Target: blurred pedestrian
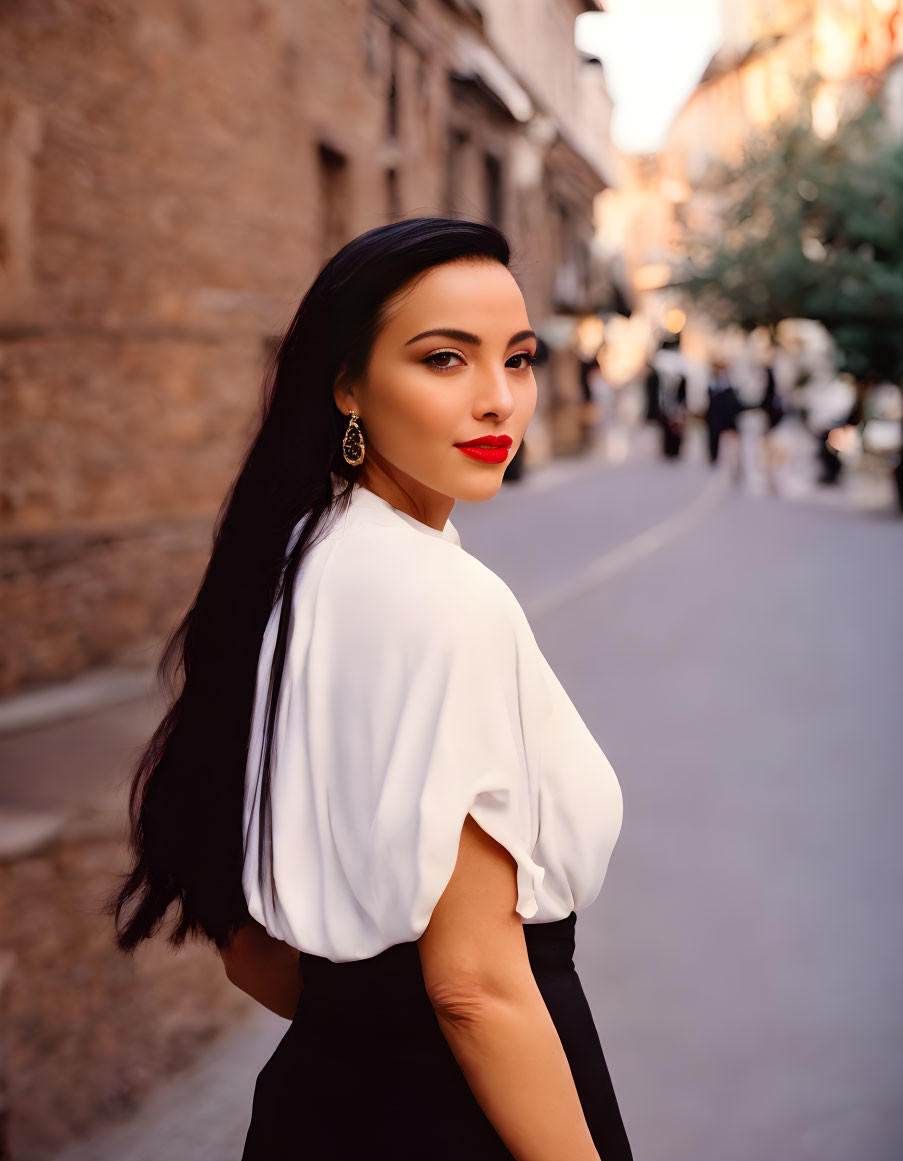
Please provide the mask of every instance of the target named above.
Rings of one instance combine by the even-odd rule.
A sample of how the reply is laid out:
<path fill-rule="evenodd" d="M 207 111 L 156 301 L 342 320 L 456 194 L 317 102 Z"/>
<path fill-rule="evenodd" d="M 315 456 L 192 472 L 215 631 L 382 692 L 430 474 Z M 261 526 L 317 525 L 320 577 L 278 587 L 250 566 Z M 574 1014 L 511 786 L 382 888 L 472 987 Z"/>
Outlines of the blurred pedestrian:
<path fill-rule="evenodd" d="M 761 434 L 761 455 L 762 465 L 768 489 L 774 494 L 778 493 L 776 471 L 782 459 L 778 444 L 772 434 L 784 417 L 785 410 L 783 401 L 778 389 L 774 370 L 773 351 L 770 351 L 764 366 L 765 382 L 762 398 L 758 406 L 765 418 L 765 427 Z"/>
<path fill-rule="evenodd" d="M 581 358 L 581 391 L 583 402 L 581 421 L 584 449 L 605 448 L 613 402 L 613 392 L 600 367 L 598 358 Z"/>
<path fill-rule="evenodd" d="M 592 379 L 599 370 L 595 358 L 581 357 L 579 378 L 581 399 L 580 418 L 580 438 L 581 448 L 585 450 L 591 447 L 593 443 L 598 420 L 598 411 L 595 403 Z"/>
<path fill-rule="evenodd" d="M 679 340 L 676 336 L 664 340 L 653 358 L 652 367 L 657 394 L 655 411 L 661 431 L 661 448 L 663 456 L 668 459 L 676 458 L 680 455 L 687 413 L 687 381 L 685 361 L 680 351 Z"/>
<path fill-rule="evenodd" d="M 713 466 L 718 462 L 723 436 L 730 432 L 735 479 L 740 480 L 742 473 L 739 433 L 736 417 L 745 409 L 730 375 L 729 363 L 721 356 L 715 356 L 712 361 L 708 387 L 708 405 L 704 417 L 707 428 L 709 461 Z"/>
<path fill-rule="evenodd" d="M 807 413 L 807 425 L 816 442 L 816 455 L 821 470 L 817 482 L 822 485 L 837 486 L 844 468 L 838 445 L 839 435 L 847 425 L 857 424 L 861 418 L 862 408 L 859 391 L 854 377 L 847 372 L 841 372 L 829 381 L 813 380 L 806 385 Z"/>
<path fill-rule="evenodd" d="M 767 419 L 767 430 L 771 431 L 779 424 L 784 415 L 784 405 L 781 397 L 777 390 L 776 380 L 772 364 L 768 362 L 765 366 L 766 384 L 762 400 L 759 405 Z"/>
<path fill-rule="evenodd" d="M 132 781 L 132 868 L 114 906 L 120 947 L 128 951 L 152 936 L 174 908 L 173 943 L 198 935 L 216 943 L 230 980 L 292 1024 L 257 1079 L 242 1161 L 306 1156 L 343 1161 L 367 1158 L 566 1158 L 575 1161 L 631 1161 L 631 1152 L 596 1030 L 573 962 L 576 913 L 597 896 L 621 825 L 622 796 L 613 770 L 545 660 L 513 593 L 494 573 L 463 550 L 449 515 L 456 500 L 486 501 L 498 493 L 509 448 L 518 446 L 536 406 L 535 343 L 503 234 L 487 223 L 415 217 L 375 228 L 349 242 L 322 267 L 273 357 L 262 423 L 227 500 L 200 589 L 164 660 L 182 679 Z"/>
<path fill-rule="evenodd" d="M 652 423 L 660 423 L 660 379 L 659 372 L 655 365 L 654 356 L 647 361 L 647 371 L 644 381 L 645 404 L 644 421 Z"/>
<path fill-rule="evenodd" d="M 595 411 L 595 442 L 609 459 L 613 455 L 616 444 L 614 426 L 615 428 L 617 394 L 600 366 L 597 358 L 595 365 L 589 372 L 588 379 Z"/>

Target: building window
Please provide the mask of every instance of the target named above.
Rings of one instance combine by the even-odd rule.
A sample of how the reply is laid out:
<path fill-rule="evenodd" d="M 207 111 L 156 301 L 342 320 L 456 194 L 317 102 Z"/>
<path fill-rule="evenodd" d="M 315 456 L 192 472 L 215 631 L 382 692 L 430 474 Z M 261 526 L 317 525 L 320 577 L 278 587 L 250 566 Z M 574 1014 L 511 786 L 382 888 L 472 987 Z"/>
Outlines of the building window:
<path fill-rule="evenodd" d="M 320 195 L 321 242 L 324 259 L 330 257 L 347 241 L 349 186 L 347 161 L 344 155 L 325 143 L 320 143 L 318 147 L 318 164 Z"/>
<path fill-rule="evenodd" d="M 449 131 L 446 159 L 446 164 L 444 198 L 445 212 L 451 214 L 460 211 L 461 177 L 461 172 L 465 159 L 466 133 L 460 130 L 454 129 Z"/>
<path fill-rule="evenodd" d="M 428 60 L 424 55 L 418 53 L 417 76 L 417 100 L 422 115 L 428 118 L 430 110 L 431 96 L 430 72 Z"/>
<path fill-rule="evenodd" d="M 485 203 L 487 217 L 492 224 L 501 229 L 502 225 L 502 172 L 501 163 L 497 157 L 492 154 L 485 153 L 484 160 Z"/>
<path fill-rule="evenodd" d="M 399 126 L 399 95 L 398 91 L 399 51 L 399 36 L 397 31 L 393 28 L 390 33 L 389 52 L 389 83 L 387 95 L 387 117 L 386 130 L 388 138 L 393 139 L 398 138 Z"/>
<path fill-rule="evenodd" d="M 399 188 L 398 175 L 396 169 L 391 168 L 386 171 L 386 196 L 387 212 L 390 220 L 397 220 L 401 215 L 401 202 Z"/>

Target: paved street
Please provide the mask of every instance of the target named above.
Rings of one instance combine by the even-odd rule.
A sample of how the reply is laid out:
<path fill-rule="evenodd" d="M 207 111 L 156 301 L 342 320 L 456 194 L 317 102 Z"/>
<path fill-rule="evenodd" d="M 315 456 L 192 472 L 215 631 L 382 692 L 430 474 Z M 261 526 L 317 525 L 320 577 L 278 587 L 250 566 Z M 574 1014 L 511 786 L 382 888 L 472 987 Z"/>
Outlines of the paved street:
<path fill-rule="evenodd" d="M 625 797 L 625 827 L 602 897 L 583 918 L 580 961 L 639 1158 L 655 1161 L 745 1161 L 768 1156 L 791 1161 L 892 1161 L 903 1149 L 899 1080 L 903 1072 L 903 1012 L 897 984 L 903 958 L 898 909 L 903 862 L 895 821 L 903 804 L 900 774 L 901 613 L 899 599 L 903 528 L 886 519 L 727 491 L 703 518 L 584 597 L 552 610 L 534 624 L 541 644 L 620 775 Z M 620 475 L 574 491 L 575 521 L 585 527 L 611 500 Z M 674 467 L 674 492 L 692 472 L 683 465 L 659 465 L 634 488 L 655 490 Z"/>
<path fill-rule="evenodd" d="M 620 776 L 625 802 L 624 826 L 602 894 L 578 920 L 578 965 L 597 1020 L 637 1161 L 895 1161 L 903 1154 L 903 1007 L 899 985 L 903 956 L 899 903 L 903 875 L 901 751 L 903 523 L 889 511 L 827 501 L 799 482 L 788 500 L 736 485 L 725 466 L 712 470 L 695 453 L 675 465 L 637 455 L 616 466 L 593 459 L 555 465 L 503 490 L 489 506 L 457 505 L 453 517 L 465 547 L 506 578 L 530 615 L 539 643 Z M 285 1024 L 268 1016 L 216 1045 L 190 1078 L 177 1078 L 136 1124 L 66 1153 L 59 1161 L 225 1161 L 239 1155 L 254 1076 Z"/>
<path fill-rule="evenodd" d="M 792 502 L 745 494 L 719 471 L 717 497 L 680 522 L 708 471 L 697 464 L 635 464 L 591 474 L 533 504 L 511 493 L 501 510 L 457 514 L 463 542 L 529 598 L 520 536 L 531 530 L 536 560 L 568 573 L 594 540 L 610 558 L 626 527 L 609 537 L 617 508 L 638 515 L 633 534 L 659 523 L 644 552 L 588 591 L 532 618 L 540 644 L 619 774 L 625 798 L 624 828 L 601 897 L 580 917 L 578 965 L 592 1003 L 638 1161 L 897 1161 L 903 1153 L 903 1007 L 899 986 L 903 957 L 899 904 L 903 876 L 901 751 L 903 525 L 888 516 L 826 507 L 822 496 Z M 514 536 L 502 538 L 500 516 L 509 516 Z"/>

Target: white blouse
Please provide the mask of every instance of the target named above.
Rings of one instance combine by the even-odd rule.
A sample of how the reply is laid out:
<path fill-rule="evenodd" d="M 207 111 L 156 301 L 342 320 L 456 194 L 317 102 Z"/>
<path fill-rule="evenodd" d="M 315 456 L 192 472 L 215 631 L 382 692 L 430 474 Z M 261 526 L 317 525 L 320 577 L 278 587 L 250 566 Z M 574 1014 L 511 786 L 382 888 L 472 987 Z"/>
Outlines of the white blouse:
<path fill-rule="evenodd" d="M 296 577 L 287 651 L 274 729 L 271 778 L 273 880 L 258 884 L 259 771 L 269 674 L 280 611 L 275 606 L 262 641 L 245 785 L 243 886 L 250 913 L 269 933 L 303 951 L 338 962 L 368 958 L 396 943 L 414 941 L 422 934 L 455 866 L 461 828 L 467 814 L 510 852 L 517 864 L 517 912 L 526 923 L 558 920 L 591 903 L 599 892 L 621 827 L 623 798 L 615 774 L 544 657 L 516 597 L 496 574 L 461 548 L 459 535 L 449 520 L 441 531 L 424 524 L 358 484 L 347 509 L 307 548 Z"/>

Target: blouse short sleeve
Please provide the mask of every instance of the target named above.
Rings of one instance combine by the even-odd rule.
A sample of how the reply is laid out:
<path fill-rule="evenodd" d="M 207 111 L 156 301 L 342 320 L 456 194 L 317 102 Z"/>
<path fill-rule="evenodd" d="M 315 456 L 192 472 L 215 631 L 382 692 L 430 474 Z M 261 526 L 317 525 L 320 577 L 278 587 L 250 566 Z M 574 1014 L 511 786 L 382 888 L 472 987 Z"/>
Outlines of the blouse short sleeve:
<path fill-rule="evenodd" d="M 268 881 L 257 882 L 257 814 L 260 787 L 255 776 L 263 707 L 256 705 L 246 791 L 244 888 L 251 914 L 274 934 L 300 949 L 338 961 L 367 958 L 394 944 L 419 938 L 454 870 L 462 826 L 468 813 L 511 854 L 517 865 L 517 912 L 526 920 L 537 914 L 536 894 L 545 870 L 532 859 L 539 831 L 539 771 L 543 721 L 549 709 L 548 683 L 535 654 L 535 643 L 519 604 L 503 581 L 474 558 L 444 541 L 382 531 L 371 553 L 363 536 L 313 549 L 295 593 L 287 659 L 278 706 L 271 771 L 273 897 Z M 275 635 L 272 618 L 261 652 L 258 689 L 265 683 Z"/>

